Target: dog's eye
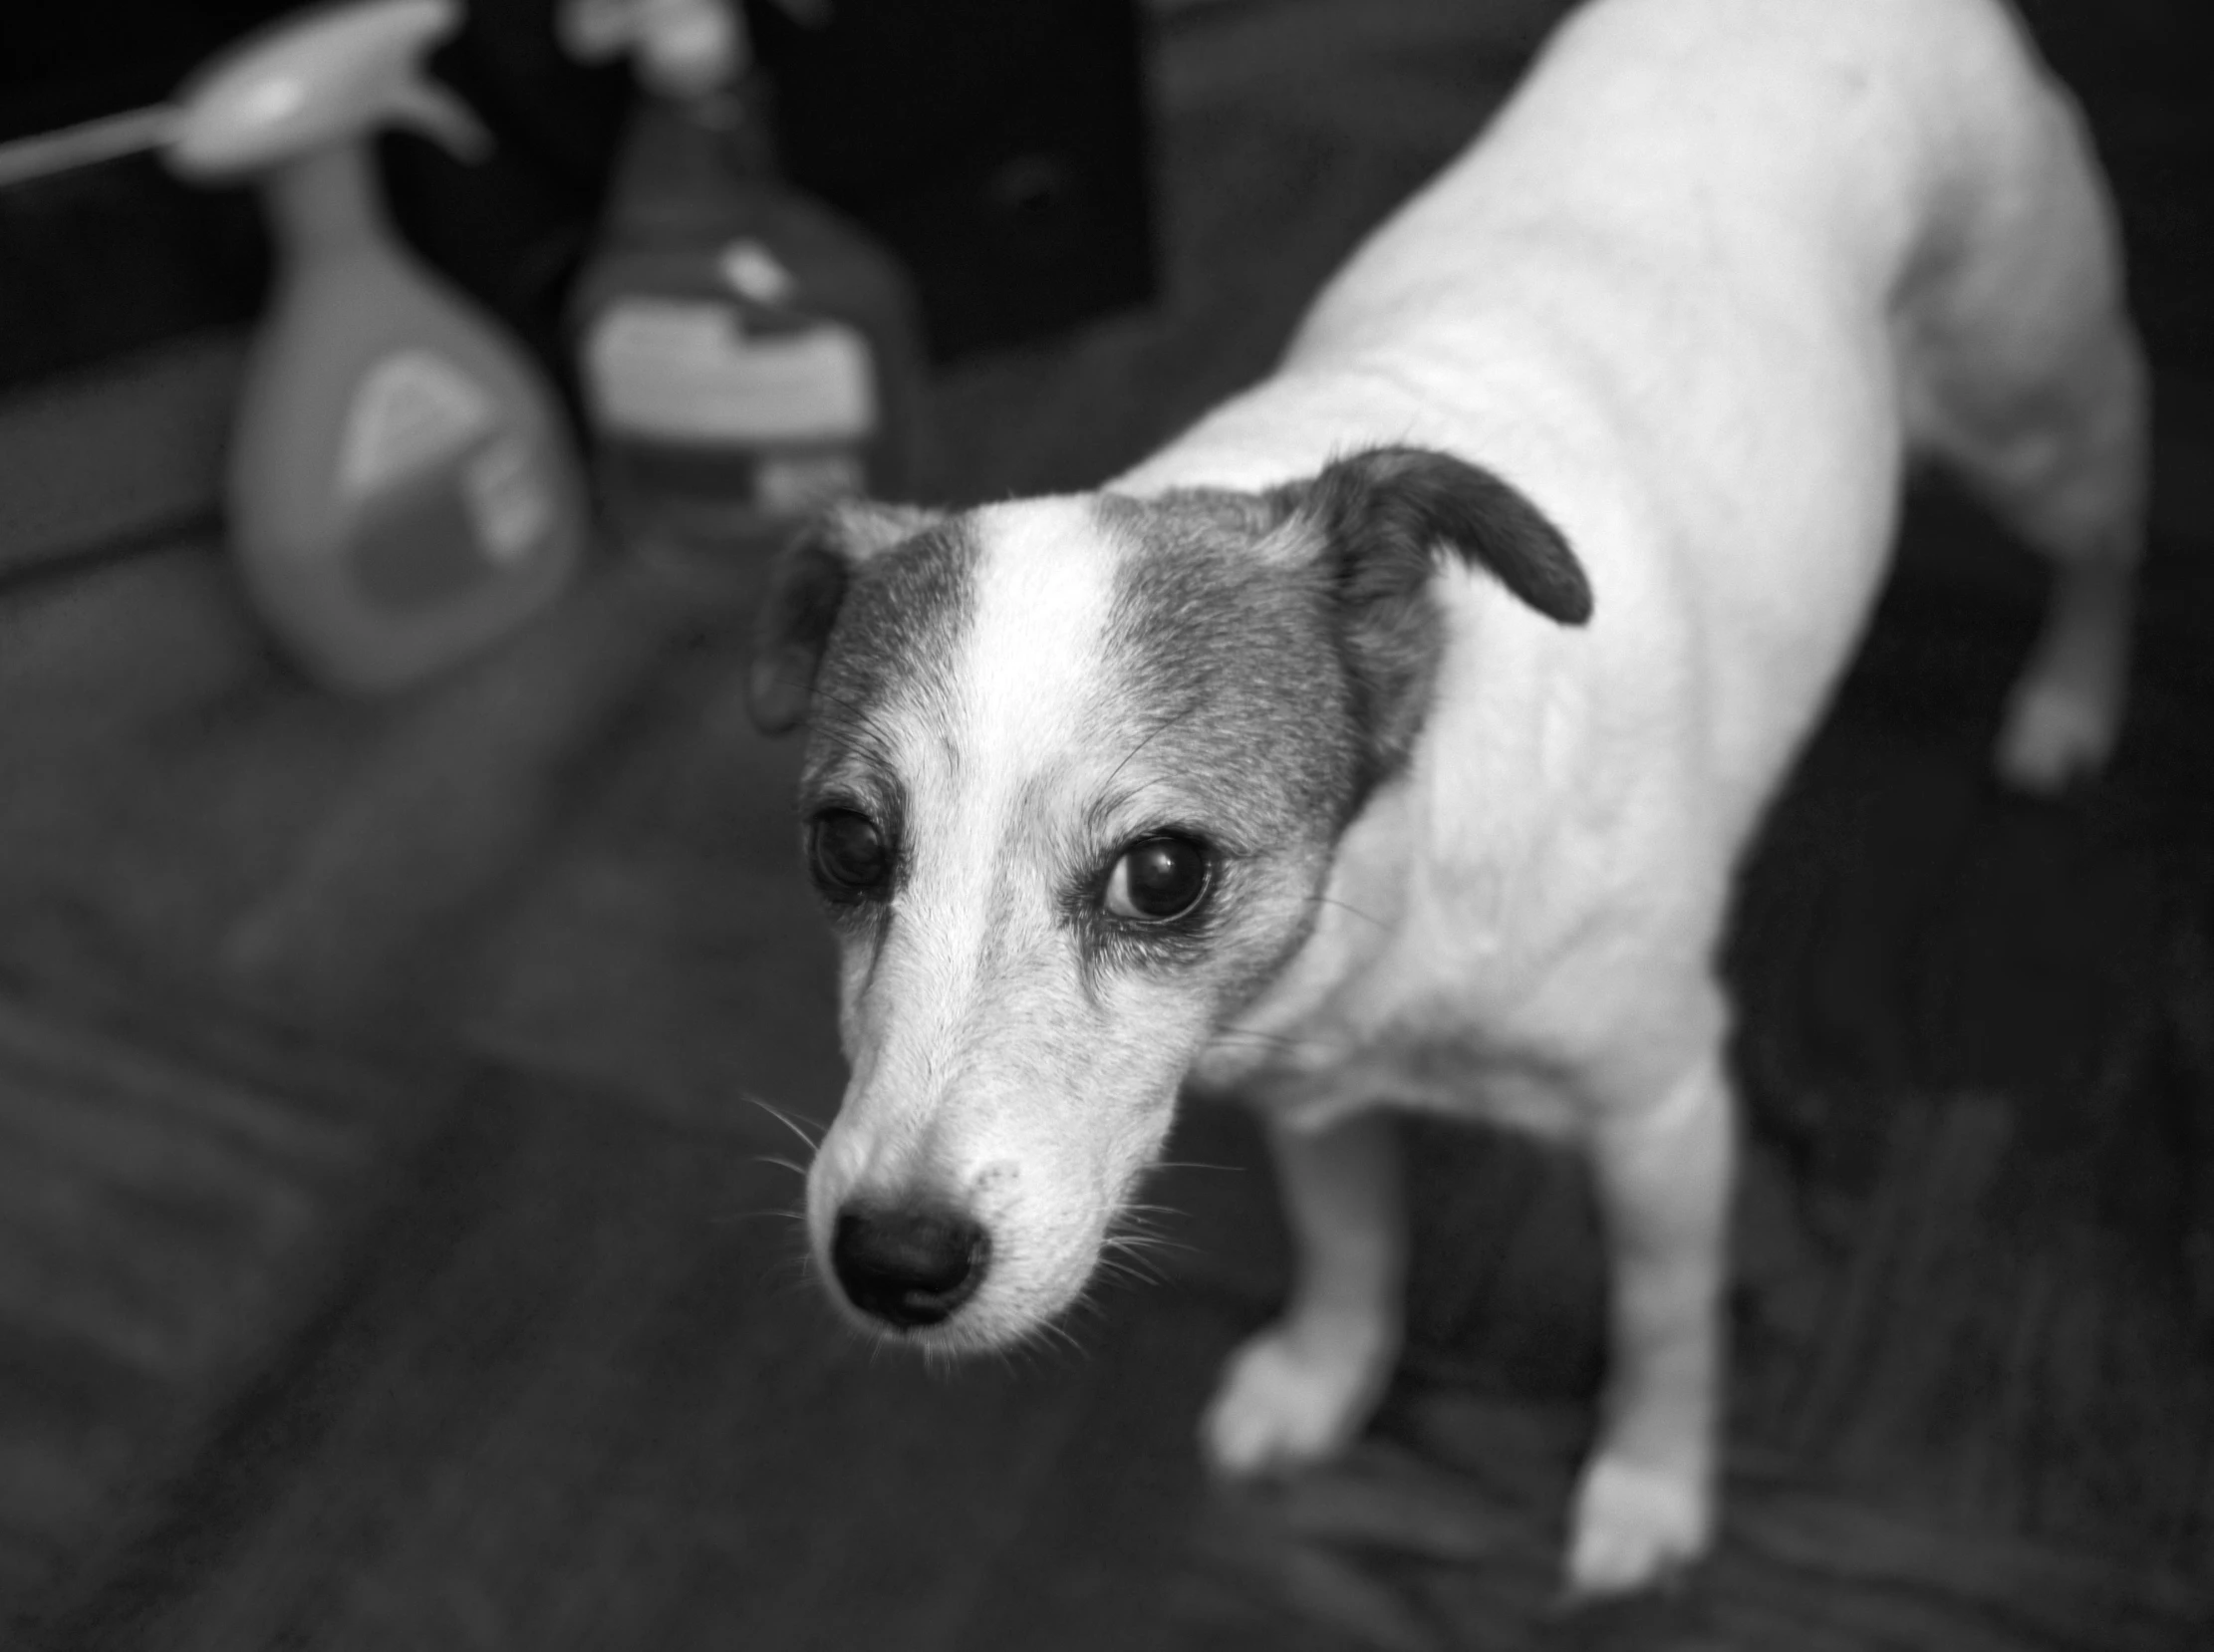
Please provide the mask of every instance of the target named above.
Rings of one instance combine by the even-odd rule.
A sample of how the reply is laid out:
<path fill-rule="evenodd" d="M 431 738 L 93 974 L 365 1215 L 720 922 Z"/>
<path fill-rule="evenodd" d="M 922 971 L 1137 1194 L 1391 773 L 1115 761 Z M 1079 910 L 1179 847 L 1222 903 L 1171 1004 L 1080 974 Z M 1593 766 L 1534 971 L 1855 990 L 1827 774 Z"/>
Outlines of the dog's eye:
<path fill-rule="evenodd" d="M 810 825 L 808 851 L 811 871 L 819 888 L 832 899 L 853 900 L 871 893 L 884 883 L 890 869 L 890 856 L 880 830 L 865 816 L 850 809 L 828 809 L 814 817 Z"/>
<path fill-rule="evenodd" d="M 1157 836 L 1133 844 L 1115 861 L 1104 896 L 1105 911 L 1117 918 L 1145 922 L 1162 922 L 1180 918 L 1195 908 L 1207 892 L 1210 879 L 1210 860 L 1200 845 L 1181 837 Z"/>

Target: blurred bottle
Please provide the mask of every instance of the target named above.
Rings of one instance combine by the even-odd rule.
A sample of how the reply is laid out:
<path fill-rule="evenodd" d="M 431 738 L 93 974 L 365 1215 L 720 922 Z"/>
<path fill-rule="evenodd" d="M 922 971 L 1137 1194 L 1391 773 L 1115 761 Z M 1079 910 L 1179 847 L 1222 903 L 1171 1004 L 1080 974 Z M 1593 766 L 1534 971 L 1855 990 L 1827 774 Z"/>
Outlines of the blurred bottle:
<path fill-rule="evenodd" d="M 228 530 L 254 603 L 305 670 L 331 687 L 357 690 L 396 689 L 459 662 L 549 603 L 572 575 L 589 531 L 580 474 L 555 403 L 512 340 L 407 250 L 389 227 L 371 159 L 370 138 L 382 125 L 414 125 L 466 153 L 489 141 L 468 111 L 420 72 L 420 58 L 460 23 L 455 0 L 357 0 L 280 23 L 226 51 L 181 88 L 164 152 L 174 171 L 195 181 L 258 181 L 272 220 L 279 258 L 272 303 L 252 347 L 233 436 L 227 485 Z"/>
<path fill-rule="evenodd" d="M 899 265 L 858 227 L 778 176 L 769 132 L 766 85 L 751 62 L 739 18 L 724 0 L 571 0 L 562 17 L 570 49 L 587 59 L 631 52 L 643 90 L 618 165 L 596 248 L 578 281 L 572 304 L 579 368 L 602 502 L 618 541 L 649 551 L 751 567 L 822 503 L 860 493 L 898 496 L 910 486 L 922 372 L 912 289 Z"/>

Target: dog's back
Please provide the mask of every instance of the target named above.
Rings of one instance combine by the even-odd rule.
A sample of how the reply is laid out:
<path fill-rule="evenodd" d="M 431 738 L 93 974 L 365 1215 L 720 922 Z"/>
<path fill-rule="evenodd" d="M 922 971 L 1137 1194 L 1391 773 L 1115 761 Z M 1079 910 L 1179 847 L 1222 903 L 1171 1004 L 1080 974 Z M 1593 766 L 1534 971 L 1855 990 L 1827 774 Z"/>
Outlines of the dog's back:
<path fill-rule="evenodd" d="M 1357 251 L 1308 314 L 1278 373 L 1114 485 L 1136 493 L 1190 483 L 1257 487 L 1307 473 L 1366 438 L 1474 454 L 1546 505 L 1584 559 L 1603 600 L 1583 647 L 1619 651 L 1611 680 L 1632 685 L 1675 726 L 1699 725 L 1712 749 L 1683 754 L 1740 803 L 1713 825 L 1733 840 L 1829 688 L 1883 577 L 1905 454 L 1932 450 L 1983 481 L 2013 463 L 2005 421 L 2068 352 L 2109 361 L 2120 296 L 2114 235 L 2078 120 L 1999 0 L 1607 0 L 1569 18 L 1488 133 Z M 1688 659 L 1720 680 L 1681 682 Z M 1661 705 L 1673 681 L 1691 702 Z"/>
<path fill-rule="evenodd" d="M 2001 733 L 2000 765 L 2014 780 L 2047 787 L 2096 766 L 2119 726 L 2141 513 L 2144 392 L 2104 196 L 2077 119 L 1999 0 L 1600 0 L 1570 20 L 1485 138 L 1359 251 L 1310 313 L 1280 373 L 1126 479 L 1126 486 L 1274 484 L 1369 441 L 1424 444 L 1492 466 L 1556 521 L 1591 575 L 1592 622 L 1568 635 L 1450 561 L 1434 583 L 1450 636 L 1408 786 L 1375 802 L 1339 841 L 1329 888 L 1335 907 L 1238 1030 L 1352 1052 L 1337 1066 L 1246 1079 L 1283 1120 L 1271 1133 L 1309 1264 L 1286 1320 L 1240 1352 L 1206 1425 L 1217 1460 L 1240 1467 L 1311 1452 L 1365 1406 L 1392 1332 L 1388 1148 L 1358 1110 L 1377 1096 L 1563 1133 L 1590 1149 L 1610 1246 L 1610 1369 L 1600 1434 L 1576 1492 L 1567 1573 L 1577 1589 L 1648 1583 L 1708 1541 L 1732 1129 L 1724 999 L 1711 968 L 1736 855 L 1849 656 L 1887 561 L 1905 457 L 1919 449 L 1949 460 L 2057 567 L 2053 603 Z"/>

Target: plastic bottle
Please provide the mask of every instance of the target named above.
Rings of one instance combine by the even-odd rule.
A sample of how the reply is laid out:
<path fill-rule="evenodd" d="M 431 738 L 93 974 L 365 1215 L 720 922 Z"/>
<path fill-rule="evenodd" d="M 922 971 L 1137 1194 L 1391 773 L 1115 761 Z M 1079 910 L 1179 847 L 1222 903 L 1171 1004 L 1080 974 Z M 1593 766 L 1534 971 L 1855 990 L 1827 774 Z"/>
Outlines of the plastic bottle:
<path fill-rule="evenodd" d="M 572 575 L 590 526 L 572 442 L 545 385 L 502 331 L 405 249 L 388 224 L 372 168 L 371 136 L 383 125 L 415 126 L 466 154 L 489 141 L 467 110 L 418 72 L 421 56 L 460 22 L 454 0 L 360 0 L 272 26 L 207 65 L 182 88 L 165 154 L 175 172 L 197 181 L 257 180 L 270 211 L 279 258 L 272 301 L 249 357 L 228 469 L 228 527 L 251 597 L 303 668 L 330 687 L 363 691 L 399 688 L 460 661 L 544 606 Z"/>
<path fill-rule="evenodd" d="M 588 59 L 630 50 L 646 93 L 633 117 L 596 246 L 573 295 L 579 370 L 603 500 L 618 542 L 747 569 L 825 500 L 861 492 L 898 496 L 910 486 L 922 365 L 912 292 L 901 267 L 859 228 L 777 176 L 767 133 L 766 90 L 749 66 L 740 20 L 724 0 L 570 0 L 562 19 L 571 50 Z"/>

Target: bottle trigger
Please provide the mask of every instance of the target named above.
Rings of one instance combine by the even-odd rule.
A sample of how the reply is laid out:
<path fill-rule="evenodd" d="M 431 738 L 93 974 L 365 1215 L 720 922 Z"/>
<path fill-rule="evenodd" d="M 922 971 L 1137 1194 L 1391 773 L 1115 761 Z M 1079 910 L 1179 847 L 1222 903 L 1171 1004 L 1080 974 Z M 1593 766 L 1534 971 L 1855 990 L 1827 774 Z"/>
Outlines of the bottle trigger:
<path fill-rule="evenodd" d="M 460 159 L 473 162 L 485 158 L 494 146 L 493 137 L 472 110 L 454 94 L 427 79 L 410 79 L 396 84 L 387 113 L 393 125 L 412 128 L 435 140 Z"/>

